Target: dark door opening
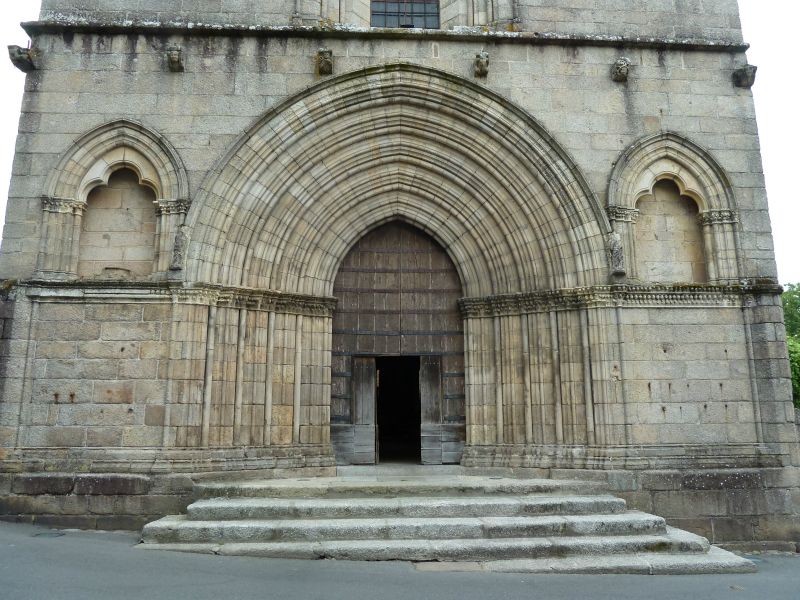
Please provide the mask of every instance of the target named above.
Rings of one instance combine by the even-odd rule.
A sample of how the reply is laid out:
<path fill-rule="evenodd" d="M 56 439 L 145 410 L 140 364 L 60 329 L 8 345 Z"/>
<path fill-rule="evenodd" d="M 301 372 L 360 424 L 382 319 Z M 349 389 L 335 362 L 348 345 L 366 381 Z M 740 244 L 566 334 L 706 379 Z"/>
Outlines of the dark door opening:
<path fill-rule="evenodd" d="M 421 434 L 420 430 L 421 412 L 419 381 L 420 360 L 417 356 L 406 357 L 380 357 L 376 358 L 377 378 L 377 424 L 378 460 L 383 462 L 392 461 L 421 463 Z"/>

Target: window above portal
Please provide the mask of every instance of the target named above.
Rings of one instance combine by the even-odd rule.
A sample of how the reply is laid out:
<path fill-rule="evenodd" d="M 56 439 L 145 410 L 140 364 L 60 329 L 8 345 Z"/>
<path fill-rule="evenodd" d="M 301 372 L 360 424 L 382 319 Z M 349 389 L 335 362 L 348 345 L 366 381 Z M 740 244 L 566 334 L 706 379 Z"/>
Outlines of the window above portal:
<path fill-rule="evenodd" d="M 371 3 L 371 16 L 370 23 L 372 27 L 440 29 L 439 0 L 420 0 L 404 2 L 373 1 Z"/>

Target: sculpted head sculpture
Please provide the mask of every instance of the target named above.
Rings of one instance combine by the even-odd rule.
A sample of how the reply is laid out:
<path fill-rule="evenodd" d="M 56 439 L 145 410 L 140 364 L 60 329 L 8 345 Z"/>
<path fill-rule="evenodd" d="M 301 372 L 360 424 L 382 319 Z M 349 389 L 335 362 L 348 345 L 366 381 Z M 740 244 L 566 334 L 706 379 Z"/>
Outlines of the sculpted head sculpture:
<path fill-rule="evenodd" d="M 167 49 L 167 61 L 170 72 L 184 72 L 184 67 L 181 47 L 177 46 L 172 46 Z"/>
<path fill-rule="evenodd" d="M 332 50 L 325 48 L 319 48 L 317 55 L 317 62 L 318 74 L 322 76 L 333 75 L 333 55 Z"/>
<path fill-rule="evenodd" d="M 612 67 L 611 73 L 613 81 L 618 82 L 627 82 L 629 77 L 631 65 L 631 60 L 625 57 L 621 57 L 616 60 Z"/>
<path fill-rule="evenodd" d="M 474 63 L 474 72 L 476 77 L 480 77 L 482 78 L 488 76 L 489 64 L 489 52 L 483 51 L 476 55 Z"/>

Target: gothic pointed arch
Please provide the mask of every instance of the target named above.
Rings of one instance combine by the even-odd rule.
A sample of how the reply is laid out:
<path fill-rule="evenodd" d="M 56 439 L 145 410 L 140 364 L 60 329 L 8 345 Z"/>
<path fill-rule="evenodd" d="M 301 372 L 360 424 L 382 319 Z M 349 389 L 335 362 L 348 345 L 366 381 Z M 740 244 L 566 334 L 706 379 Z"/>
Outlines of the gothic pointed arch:
<path fill-rule="evenodd" d="M 112 177 L 121 170 L 133 172 L 140 186 L 149 189 L 154 197 L 154 209 L 157 218 L 152 251 L 154 257 L 152 271 L 165 273 L 169 266 L 176 232 L 182 224 L 188 209 L 189 197 L 188 179 L 184 165 L 177 151 L 163 136 L 142 124 L 131 120 L 121 119 L 102 124 L 77 138 L 63 155 L 46 180 L 42 202 L 43 216 L 38 275 L 47 278 L 70 278 L 77 277 L 83 217 L 90 194 L 99 187 L 107 187 Z"/>
<path fill-rule="evenodd" d="M 377 225 L 399 219 L 413 224 L 435 238 L 451 254 L 468 296 L 482 296 L 598 284 L 606 280 L 609 268 L 603 239 L 610 229 L 606 216 L 573 160 L 538 122 L 511 102 L 472 82 L 441 71 L 410 64 L 391 64 L 371 67 L 320 82 L 271 110 L 242 136 L 207 179 L 186 220 L 192 232 L 184 274 L 186 281 L 330 296 L 338 266 L 353 243 Z"/>
<path fill-rule="evenodd" d="M 694 205 L 697 216 L 696 221 L 704 247 L 705 273 L 702 278 L 712 283 L 724 283 L 738 280 L 738 212 L 732 185 L 726 172 L 708 151 L 685 137 L 673 132 L 664 132 L 640 140 L 623 152 L 613 168 L 608 190 L 608 213 L 610 221 L 623 240 L 628 266 L 628 274 L 638 278 L 644 278 L 643 273 L 636 273 L 637 249 L 635 241 L 640 214 L 639 203 L 644 200 L 647 205 L 653 197 L 657 188 L 664 190 L 663 182 L 667 181 L 673 183 L 680 197 Z"/>
<path fill-rule="evenodd" d="M 125 118 L 106 123 L 93 129 L 79 137 L 62 156 L 57 165 L 50 174 L 45 185 L 45 195 L 52 198 L 66 198 L 82 201 L 92 188 L 107 183 L 111 172 L 124 167 L 137 173 L 141 183 L 153 189 L 158 199 L 186 201 L 189 197 L 188 180 L 183 162 L 174 147 L 160 134 L 140 123 Z"/>

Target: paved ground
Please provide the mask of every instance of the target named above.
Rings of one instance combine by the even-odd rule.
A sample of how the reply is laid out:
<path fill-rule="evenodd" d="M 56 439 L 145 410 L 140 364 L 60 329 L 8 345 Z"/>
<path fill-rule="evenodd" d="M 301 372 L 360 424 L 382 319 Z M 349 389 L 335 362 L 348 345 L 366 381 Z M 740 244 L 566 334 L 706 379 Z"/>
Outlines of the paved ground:
<path fill-rule="evenodd" d="M 282 599 L 323 600 L 356 599 L 403 600 L 576 599 L 587 600 L 729 599 L 788 600 L 800 597 L 800 555 L 767 555 L 750 557 L 759 564 L 759 574 L 718 576 L 607 576 L 524 575 L 462 572 L 420 572 L 410 563 L 358 563 L 339 561 L 302 561 L 220 557 L 137 550 L 138 535 L 126 533 L 59 531 L 24 525 L 0 523 L 0 597 L 4 600 L 41 600 L 146 599 L 193 600 Z"/>

